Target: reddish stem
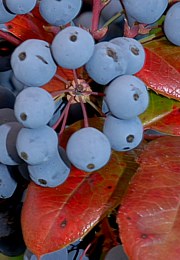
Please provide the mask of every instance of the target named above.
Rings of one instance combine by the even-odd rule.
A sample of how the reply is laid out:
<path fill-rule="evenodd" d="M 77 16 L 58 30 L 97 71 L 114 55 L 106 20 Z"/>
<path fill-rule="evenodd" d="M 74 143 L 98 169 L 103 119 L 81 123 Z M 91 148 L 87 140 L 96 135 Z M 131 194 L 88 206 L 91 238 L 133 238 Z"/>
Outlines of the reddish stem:
<path fill-rule="evenodd" d="M 82 110 L 84 119 L 84 127 L 89 127 L 88 118 L 86 109 L 81 96 L 79 96 L 79 98 Z"/>
<path fill-rule="evenodd" d="M 90 91 L 83 91 L 83 94 L 87 94 L 99 96 L 105 96 L 105 94 L 103 93 Z"/>
<path fill-rule="evenodd" d="M 60 132 L 59 133 L 59 138 L 61 136 L 65 128 L 66 124 L 69 111 L 69 110 L 73 97 L 71 97 L 68 102 L 63 112 L 64 112 L 62 125 L 61 128 Z"/>
<path fill-rule="evenodd" d="M 75 69 L 73 69 L 74 81 L 76 85 L 77 87 L 78 85 L 78 78 L 77 73 Z"/>
<path fill-rule="evenodd" d="M 80 260 L 84 260 L 83 259 L 89 249 L 91 245 L 91 242 L 86 248 L 83 253 L 80 257 Z"/>
<path fill-rule="evenodd" d="M 91 32 L 93 35 L 95 31 L 96 32 L 98 30 L 99 22 L 100 15 L 102 10 L 111 0 L 105 0 L 107 1 L 99 0 L 93 0 L 93 8 L 92 13 L 93 11 L 92 21 Z"/>
<path fill-rule="evenodd" d="M 67 112 L 67 105 L 69 107 L 72 101 L 73 97 L 71 97 L 66 105 L 66 106 L 63 111 L 57 122 L 51 127 L 55 130 L 59 124 L 60 124 L 64 117 L 66 112 Z M 68 109 L 69 111 L 69 108 Z"/>
<path fill-rule="evenodd" d="M 17 46 L 22 43 L 22 41 L 18 39 L 11 34 L 7 32 L 4 32 L 0 30 L 0 37 L 1 37 L 11 43 Z"/>
<path fill-rule="evenodd" d="M 67 85 L 69 85 L 70 84 L 68 80 L 65 79 L 61 76 L 57 74 L 55 74 L 55 78 L 56 78 L 61 81 L 65 83 Z"/>

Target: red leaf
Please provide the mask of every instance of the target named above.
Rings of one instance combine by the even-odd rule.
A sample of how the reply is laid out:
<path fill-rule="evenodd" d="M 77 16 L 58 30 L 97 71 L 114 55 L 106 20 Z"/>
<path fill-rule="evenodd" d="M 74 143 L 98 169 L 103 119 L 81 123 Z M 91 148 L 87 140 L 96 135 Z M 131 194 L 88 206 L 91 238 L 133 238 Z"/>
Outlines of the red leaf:
<path fill-rule="evenodd" d="M 28 39 L 39 39 L 44 40 L 50 43 L 52 42 L 54 35 L 53 33 L 50 33 L 45 30 L 46 26 L 49 25 L 46 21 L 45 22 L 39 14 L 38 16 L 38 6 L 32 11 L 34 12 L 23 15 L 17 15 L 14 19 L 9 22 L 5 23 L 8 29 L 8 33 L 9 32 L 22 41 L 24 41 Z"/>
<path fill-rule="evenodd" d="M 175 135 L 180 136 L 180 108 L 174 108 L 171 113 L 167 114 L 166 116 L 162 118 L 158 121 L 148 125 L 146 128 L 149 129 L 151 129 L 164 133 L 164 132 L 169 133 L 172 135 Z"/>
<path fill-rule="evenodd" d="M 171 44 L 165 39 L 161 39 L 159 40 L 153 41 L 149 43 L 144 45 L 146 53 L 146 61 L 144 66 L 142 70 L 136 74 L 139 77 L 146 83 L 148 87 L 156 92 L 156 93 L 161 94 L 167 97 L 175 99 L 180 100 L 180 48 Z"/>
<path fill-rule="evenodd" d="M 134 177 L 122 202 L 117 220 L 120 228 L 120 235 L 125 249 L 130 259 L 135 260 L 160 260 L 169 259 L 178 260 L 180 255 L 180 155 L 179 151 L 180 145 L 180 137 L 161 137 L 149 143 L 139 159 L 140 167 Z"/>
<path fill-rule="evenodd" d="M 29 186 L 26 199 L 22 211 L 22 225 L 23 235 L 27 246 L 35 255 L 40 255 L 57 250 L 78 239 L 86 235 L 101 218 L 109 211 L 116 207 L 120 200 L 128 183 L 130 178 L 137 168 L 134 158 L 136 157 L 135 153 L 123 153 L 113 152 L 110 162 L 106 166 L 99 170 L 90 174 L 74 168 L 73 167 L 70 175 L 65 183 L 55 188 L 44 188 L 31 183 Z M 66 142 L 68 136 L 82 126 L 82 122 L 79 122 L 67 128 L 64 134 L 64 139 Z M 90 120 L 91 126 L 102 128 L 102 120 L 99 118 Z M 126 174 L 122 179 L 122 183 L 120 180 L 123 174 Z"/>

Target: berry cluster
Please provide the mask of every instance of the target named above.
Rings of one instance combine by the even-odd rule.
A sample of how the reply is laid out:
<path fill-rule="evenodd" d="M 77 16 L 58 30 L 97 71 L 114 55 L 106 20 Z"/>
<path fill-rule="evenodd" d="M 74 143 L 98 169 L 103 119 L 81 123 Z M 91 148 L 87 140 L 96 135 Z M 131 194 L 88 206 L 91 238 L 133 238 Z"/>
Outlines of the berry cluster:
<path fill-rule="evenodd" d="M 79 26 L 72 24 L 61 28 L 54 38 L 51 43 L 37 39 L 28 39 L 15 48 L 11 56 L 12 81 L 17 90 L 14 108 L 15 119 L 1 125 L 1 138 L 2 147 L 0 153 L 0 162 L 5 166 L 26 163 L 30 177 L 36 183 L 42 186 L 54 187 L 64 182 L 70 173 L 70 163 L 82 170 L 89 172 L 99 169 L 109 162 L 111 155 L 111 149 L 118 151 L 125 151 L 130 150 L 138 146 L 143 138 L 143 126 L 138 116 L 145 111 L 148 106 L 149 98 L 147 89 L 144 83 L 138 78 L 134 74 L 142 69 L 146 58 L 144 48 L 137 39 L 125 37 L 116 37 L 109 40 L 95 41 L 91 31 Z M 38 2 L 34 1 L 22 1 L 16 2 L 8 0 L 2 2 L 0 10 L 5 17 L 3 22 L 13 19 L 15 15 L 21 15 L 31 11 L 37 5 L 41 15 L 51 26 L 63 26 L 74 20 L 77 21 L 82 5 L 82 0 L 70 1 L 57 1 L 43 0 Z M 89 84 L 84 79 L 78 79 L 76 69 L 83 66 L 90 78 L 97 84 L 105 86 L 102 111 L 106 116 L 102 132 L 89 126 L 84 104 L 91 95 L 99 95 L 93 92 Z M 155 9 L 155 1 L 149 1 L 150 8 L 145 13 L 147 2 L 142 4 L 132 1 L 122 1 L 122 5 L 117 3 L 121 12 L 124 8 L 130 20 L 134 20 L 143 23 L 153 23 L 161 16 L 167 7 L 168 1 L 162 0 Z M 59 141 L 58 134 L 55 130 L 60 123 L 62 124 L 59 136 L 61 137 L 66 124 L 69 107 L 75 102 L 81 104 L 85 120 L 85 127 L 72 134 L 67 143 L 65 156 L 62 156 L 62 148 L 59 148 Z M 64 93 L 68 102 L 64 109 L 60 108 L 55 99 L 46 91 L 42 87 L 54 77 L 63 79 L 56 74 L 58 66 L 67 69 L 73 70 L 75 80 L 71 82 L 64 80 L 66 86 Z M 165 23 L 165 31 L 169 32 L 168 28 L 172 16 L 178 16 L 177 11 L 179 7 L 179 2 L 169 9 Z M 106 17 L 106 10 L 109 14 L 108 8 L 112 7 L 111 12 L 117 7 L 116 1 L 112 1 L 111 5 L 105 7 L 102 16 Z M 11 155 L 9 155 L 10 149 L 7 145 L 7 138 L 11 140 Z M 62 106 L 62 92 L 57 99 Z M 13 132 L 13 137 L 9 137 L 9 132 Z M 149 10 L 153 9 L 153 16 Z M 54 169 L 49 173 L 49 168 Z M 137 4 L 142 8 L 136 8 Z"/>
<path fill-rule="evenodd" d="M 149 96 L 146 84 L 135 75 L 143 68 L 146 58 L 144 47 L 137 39 L 121 36 L 103 35 L 103 23 L 110 25 L 106 22 L 114 16 L 117 30 L 117 24 L 127 20 L 130 26 L 137 22 L 152 26 L 166 11 L 168 4 L 168 0 L 150 0 L 146 1 L 140 0 L 112 0 L 104 4 L 99 21 L 94 21 L 93 12 L 81 12 L 83 5 L 83 0 L 43 0 L 39 1 L 33 0 L 0 0 L 0 25 L 12 20 L 18 15 L 23 15 L 32 11 L 36 6 L 42 18 L 53 28 L 57 27 L 58 31 L 50 44 L 48 41 L 37 39 L 29 39 L 24 41 L 13 50 L 10 60 L 11 71 L 9 76 L 14 93 L 0 85 L 0 199 L 11 198 L 16 191 L 18 184 L 12 173 L 13 167 L 17 167 L 19 172 L 28 180 L 32 180 L 38 185 L 45 187 L 56 187 L 65 182 L 71 172 L 71 165 L 86 172 L 92 172 L 101 168 L 109 162 L 112 150 L 123 152 L 133 149 L 139 145 L 143 138 L 143 125 L 139 117 L 147 108 L 149 103 Z M 171 43 L 180 46 L 180 32 L 179 28 L 180 16 L 180 2 L 172 5 L 167 11 L 163 26 L 164 34 Z M 72 134 L 67 142 L 65 150 L 61 146 L 65 127 L 70 127 L 67 122 L 68 115 L 70 108 L 74 104 L 80 105 L 84 119 L 84 127 Z M 97 110 L 100 115 L 105 117 L 102 131 L 88 125 L 87 103 Z M 65 89 L 51 94 L 42 87 L 54 78 L 65 83 Z M 75 80 L 69 81 L 58 75 L 58 67 L 72 71 Z M 98 108 L 90 99 L 92 95 L 101 97 L 102 108 Z M 77 70 L 82 67 L 87 79 L 79 76 Z M 59 252 L 57 257 L 62 253 L 67 260 L 67 249 L 65 253 Z M 32 257 L 31 253 L 27 251 L 28 259 Z M 122 15 L 117 17 L 117 9 Z"/>

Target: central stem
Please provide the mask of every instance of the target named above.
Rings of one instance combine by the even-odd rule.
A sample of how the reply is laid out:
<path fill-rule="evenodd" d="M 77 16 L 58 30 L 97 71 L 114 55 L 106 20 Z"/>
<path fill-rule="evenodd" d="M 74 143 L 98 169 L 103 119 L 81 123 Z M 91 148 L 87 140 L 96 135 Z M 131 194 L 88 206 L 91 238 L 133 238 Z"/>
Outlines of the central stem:
<path fill-rule="evenodd" d="M 93 0 L 93 8 L 92 13 L 93 11 L 92 22 L 91 31 L 92 35 L 98 30 L 99 22 L 100 15 L 102 10 L 111 0 Z"/>

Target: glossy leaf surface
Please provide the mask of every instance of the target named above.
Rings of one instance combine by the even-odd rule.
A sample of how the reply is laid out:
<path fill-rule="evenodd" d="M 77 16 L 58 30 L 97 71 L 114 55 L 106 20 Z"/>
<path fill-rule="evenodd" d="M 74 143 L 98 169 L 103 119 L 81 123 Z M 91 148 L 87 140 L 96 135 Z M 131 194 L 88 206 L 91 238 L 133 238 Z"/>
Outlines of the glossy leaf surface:
<path fill-rule="evenodd" d="M 136 74 L 139 77 L 146 83 L 148 87 L 157 93 L 173 99 L 180 100 L 180 48 L 172 44 L 164 38 L 158 40 L 154 40 L 149 43 L 144 44 L 145 49 L 146 53 L 146 61 L 144 66 L 142 70 Z"/>
<path fill-rule="evenodd" d="M 140 165 L 136 174 L 133 178 L 127 192 L 122 201 L 117 220 L 120 228 L 120 236 L 126 252 L 131 260 L 160 260 L 169 259 L 178 260 L 180 253 L 180 151 L 180 137 L 170 137 L 161 137 L 149 143 L 139 159 Z"/>
<path fill-rule="evenodd" d="M 22 226 L 25 242 L 28 248 L 36 255 L 40 255 L 57 250 L 78 239 L 86 235 L 93 227 L 104 215 L 118 204 L 125 191 L 130 179 L 134 173 L 137 167 L 137 165 L 134 160 L 136 156 L 136 153 L 118 153 L 113 152 L 110 161 L 106 166 L 99 170 L 90 174 L 74 168 L 73 167 L 70 175 L 65 183 L 55 188 L 44 188 L 31 183 L 28 190 L 26 200 L 23 207 L 22 214 Z M 83 122 L 77 122 L 66 130 L 64 134 L 64 140 L 68 139 L 71 134 L 78 129 L 83 126 Z M 103 120 L 99 118 L 90 119 L 90 125 L 101 129 Z"/>
<path fill-rule="evenodd" d="M 174 135 L 180 136 L 180 102 L 160 95 L 155 94 L 153 91 L 149 91 L 150 96 L 150 100 L 149 105 L 147 109 L 144 113 L 140 115 L 140 117 L 144 125 L 145 130 L 146 129 L 150 129 L 158 131 L 165 134 Z"/>

